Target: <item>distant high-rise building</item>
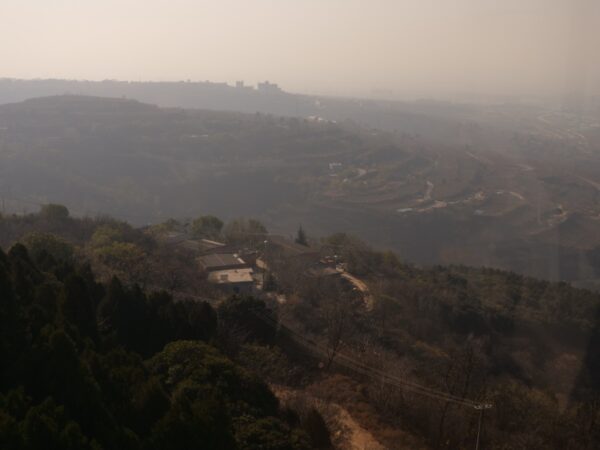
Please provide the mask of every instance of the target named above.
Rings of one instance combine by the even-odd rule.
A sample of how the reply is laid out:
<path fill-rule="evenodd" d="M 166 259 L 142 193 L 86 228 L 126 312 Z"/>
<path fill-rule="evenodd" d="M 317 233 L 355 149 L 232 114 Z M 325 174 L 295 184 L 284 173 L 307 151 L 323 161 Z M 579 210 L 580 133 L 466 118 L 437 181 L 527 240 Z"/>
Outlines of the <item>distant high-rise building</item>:
<path fill-rule="evenodd" d="M 277 84 L 273 83 L 268 82 L 270 81 L 266 81 L 263 83 L 258 83 L 257 88 L 259 92 L 272 94 L 273 93 L 281 93 L 282 91 Z"/>
<path fill-rule="evenodd" d="M 246 86 L 244 82 L 245 81 L 236 81 L 235 86 L 235 88 L 239 91 L 250 92 L 254 91 L 254 87 L 252 86 Z"/>

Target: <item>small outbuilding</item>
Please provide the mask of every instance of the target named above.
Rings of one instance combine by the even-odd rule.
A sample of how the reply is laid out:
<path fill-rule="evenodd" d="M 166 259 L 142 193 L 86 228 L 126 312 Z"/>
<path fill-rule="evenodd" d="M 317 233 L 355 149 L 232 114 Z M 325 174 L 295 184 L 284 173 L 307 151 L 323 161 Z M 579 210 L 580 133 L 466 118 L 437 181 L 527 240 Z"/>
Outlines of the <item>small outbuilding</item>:
<path fill-rule="evenodd" d="M 209 282 L 217 285 L 224 290 L 233 294 L 252 294 L 254 285 L 253 272 L 252 268 L 239 268 L 239 269 L 217 270 L 209 273 L 208 278 Z"/>
<path fill-rule="evenodd" d="M 253 270 L 248 263 L 236 254 L 221 253 L 204 255 L 199 258 L 199 263 L 202 269 L 208 273 L 207 278 L 209 282 L 218 286 L 225 291 L 234 294 L 252 294 L 254 285 Z"/>

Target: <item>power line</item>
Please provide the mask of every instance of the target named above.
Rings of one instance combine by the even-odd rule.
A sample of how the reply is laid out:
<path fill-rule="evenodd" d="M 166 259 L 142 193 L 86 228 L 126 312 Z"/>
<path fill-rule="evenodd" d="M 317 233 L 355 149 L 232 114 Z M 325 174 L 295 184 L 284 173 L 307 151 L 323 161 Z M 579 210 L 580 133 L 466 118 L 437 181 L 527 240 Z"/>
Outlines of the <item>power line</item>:
<path fill-rule="evenodd" d="M 473 409 L 479 411 L 476 440 L 476 450 L 480 449 L 484 415 L 485 411 L 494 407 L 491 403 L 483 403 L 459 397 L 390 375 L 372 367 L 367 366 L 344 354 L 338 353 L 336 363 L 344 367 L 371 378 L 387 380 L 389 384 L 403 390 L 407 390 L 415 394 Z M 276 329 L 284 329 L 290 334 L 292 339 L 310 350 L 319 356 L 328 357 L 326 349 L 316 343 L 271 317 L 254 312 L 257 317 L 267 323 L 276 327 Z"/>
<path fill-rule="evenodd" d="M 387 379 L 390 384 L 396 387 L 410 391 L 414 393 L 435 399 L 479 410 L 488 409 L 492 407 L 492 405 L 471 400 L 459 397 L 412 382 L 389 374 L 364 364 L 342 353 L 338 353 L 336 361 L 337 364 L 372 378 L 383 379 Z M 277 328 L 283 329 L 289 333 L 295 341 L 308 348 L 320 356 L 327 357 L 327 350 L 318 344 L 270 317 L 261 315 L 255 312 L 255 315 Z"/>

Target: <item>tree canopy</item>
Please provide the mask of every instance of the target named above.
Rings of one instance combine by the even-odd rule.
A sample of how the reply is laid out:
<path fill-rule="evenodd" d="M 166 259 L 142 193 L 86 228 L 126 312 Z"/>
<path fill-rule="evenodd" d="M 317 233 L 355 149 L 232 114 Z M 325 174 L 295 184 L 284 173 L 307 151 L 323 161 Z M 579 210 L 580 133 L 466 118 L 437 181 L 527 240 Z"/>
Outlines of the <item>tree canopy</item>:
<path fill-rule="evenodd" d="M 309 449 L 310 442 L 306 433 L 286 419 L 280 411 L 279 402 L 262 380 L 234 363 L 208 343 L 216 337 L 217 321 L 215 311 L 206 303 L 194 301 L 175 302 L 164 292 L 147 294 L 136 286 L 126 286 L 115 277 L 108 285 L 97 282 L 89 267 L 50 263 L 42 270 L 38 268 L 25 247 L 16 244 L 7 254 L 0 251 L 0 416 L 0 448 L 13 450 L 48 449 L 98 450 L 123 448 L 146 450 L 203 448 L 236 449 Z"/>
<path fill-rule="evenodd" d="M 215 239 L 220 238 L 222 229 L 224 224 L 220 219 L 214 216 L 210 215 L 206 215 L 199 217 L 192 222 L 191 227 L 192 235 L 196 238 L 202 238 Z"/>

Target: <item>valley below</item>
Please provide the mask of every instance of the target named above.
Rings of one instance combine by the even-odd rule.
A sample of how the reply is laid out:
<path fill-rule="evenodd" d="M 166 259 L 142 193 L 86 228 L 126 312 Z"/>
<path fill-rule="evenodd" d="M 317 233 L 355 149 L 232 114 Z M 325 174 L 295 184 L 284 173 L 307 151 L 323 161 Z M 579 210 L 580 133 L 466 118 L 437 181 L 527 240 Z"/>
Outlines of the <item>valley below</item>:
<path fill-rule="evenodd" d="M 4 213 L 34 211 L 42 204 L 59 200 L 80 216 L 109 214 L 142 226 L 174 217 L 183 218 L 207 213 L 228 219 L 236 217 L 257 217 L 272 231 L 290 236 L 300 224 L 315 238 L 338 231 L 354 234 L 381 248 L 396 250 L 404 260 L 422 265 L 453 264 L 495 267 L 553 280 L 564 280 L 595 288 L 599 272 L 600 234 L 600 129 L 592 117 L 581 119 L 541 108 L 510 105 L 482 106 L 392 103 L 388 105 L 322 99 L 319 104 L 320 119 L 157 107 L 128 100 L 78 96 L 57 96 L 0 106 L 0 192 Z"/>

